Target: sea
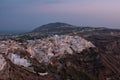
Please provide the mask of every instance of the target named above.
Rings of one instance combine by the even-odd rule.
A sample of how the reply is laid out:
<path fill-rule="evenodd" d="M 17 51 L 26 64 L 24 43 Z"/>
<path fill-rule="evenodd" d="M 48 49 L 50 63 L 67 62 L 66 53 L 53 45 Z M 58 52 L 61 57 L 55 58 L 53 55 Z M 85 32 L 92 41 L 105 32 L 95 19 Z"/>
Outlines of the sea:
<path fill-rule="evenodd" d="M 0 35 L 9 35 L 16 34 L 20 34 L 27 33 L 29 31 L 19 30 L 10 30 L 6 31 L 4 30 L 0 30 Z"/>

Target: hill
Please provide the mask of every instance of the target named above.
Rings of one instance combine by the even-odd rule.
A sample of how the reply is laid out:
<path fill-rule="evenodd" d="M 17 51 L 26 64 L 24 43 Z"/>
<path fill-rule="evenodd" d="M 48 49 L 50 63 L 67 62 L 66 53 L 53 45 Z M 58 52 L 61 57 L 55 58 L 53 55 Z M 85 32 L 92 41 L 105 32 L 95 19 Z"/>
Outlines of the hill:
<path fill-rule="evenodd" d="M 52 23 L 46 24 L 36 28 L 30 32 L 35 33 L 33 32 L 37 33 L 35 32 L 39 33 L 46 34 L 66 34 L 76 32 L 80 31 L 78 32 L 88 31 L 96 29 L 99 29 L 97 28 L 89 27 L 77 26 L 65 23 L 57 22 L 56 23 Z"/>

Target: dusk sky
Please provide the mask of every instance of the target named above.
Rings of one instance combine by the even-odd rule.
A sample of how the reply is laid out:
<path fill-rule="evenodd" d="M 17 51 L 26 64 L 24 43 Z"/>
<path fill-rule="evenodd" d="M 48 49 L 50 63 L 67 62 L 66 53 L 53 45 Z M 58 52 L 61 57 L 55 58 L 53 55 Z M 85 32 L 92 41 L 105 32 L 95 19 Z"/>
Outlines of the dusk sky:
<path fill-rule="evenodd" d="M 115 28 L 119 28 L 120 30 L 120 0 L 0 0 L 0 30 L 31 30 L 41 25 L 53 22 L 63 22 L 71 24 L 81 26 L 79 25 L 90 26 Z"/>

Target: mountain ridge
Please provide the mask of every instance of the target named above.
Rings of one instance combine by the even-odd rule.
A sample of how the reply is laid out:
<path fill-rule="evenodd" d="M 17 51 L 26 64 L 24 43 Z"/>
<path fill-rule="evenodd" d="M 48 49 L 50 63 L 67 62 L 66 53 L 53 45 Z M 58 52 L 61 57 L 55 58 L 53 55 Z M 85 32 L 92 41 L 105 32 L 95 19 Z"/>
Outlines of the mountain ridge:
<path fill-rule="evenodd" d="M 38 32 L 43 30 L 44 31 L 55 29 L 59 29 L 67 27 L 68 28 L 78 27 L 76 26 L 65 23 L 59 22 L 54 22 L 56 23 L 51 23 L 45 24 L 41 26 L 36 28 L 33 30 L 31 31 L 34 32 Z"/>
<path fill-rule="evenodd" d="M 70 33 L 83 32 L 89 31 L 100 30 L 104 30 L 108 29 L 104 27 L 94 28 L 96 27 L 81 26 L 77 26 L 66 23 L 58 22 L 54 22 L 56 23 L 49 23 L 36 28 L 31 31 L 30 33 L 38 33 L 46 35 L 51 34 L 66 34 Z"/>

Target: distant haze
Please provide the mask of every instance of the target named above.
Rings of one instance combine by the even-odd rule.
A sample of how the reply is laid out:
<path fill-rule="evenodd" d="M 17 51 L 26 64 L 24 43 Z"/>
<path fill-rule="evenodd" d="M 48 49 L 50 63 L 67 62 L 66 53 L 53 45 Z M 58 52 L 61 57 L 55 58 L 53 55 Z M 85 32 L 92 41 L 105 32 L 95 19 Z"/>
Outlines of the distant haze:
<path fill-rule="evenodd" d="M 120 30 L 120 0 L 0 0 L 0 30 L 26 30 L 28 31 L 40 26 L 47 23 L 56 22 L 62 22 L 71 24 L 75 25 L 84 26 L 103 27 L 115 28 L 119 28 Z"/>

